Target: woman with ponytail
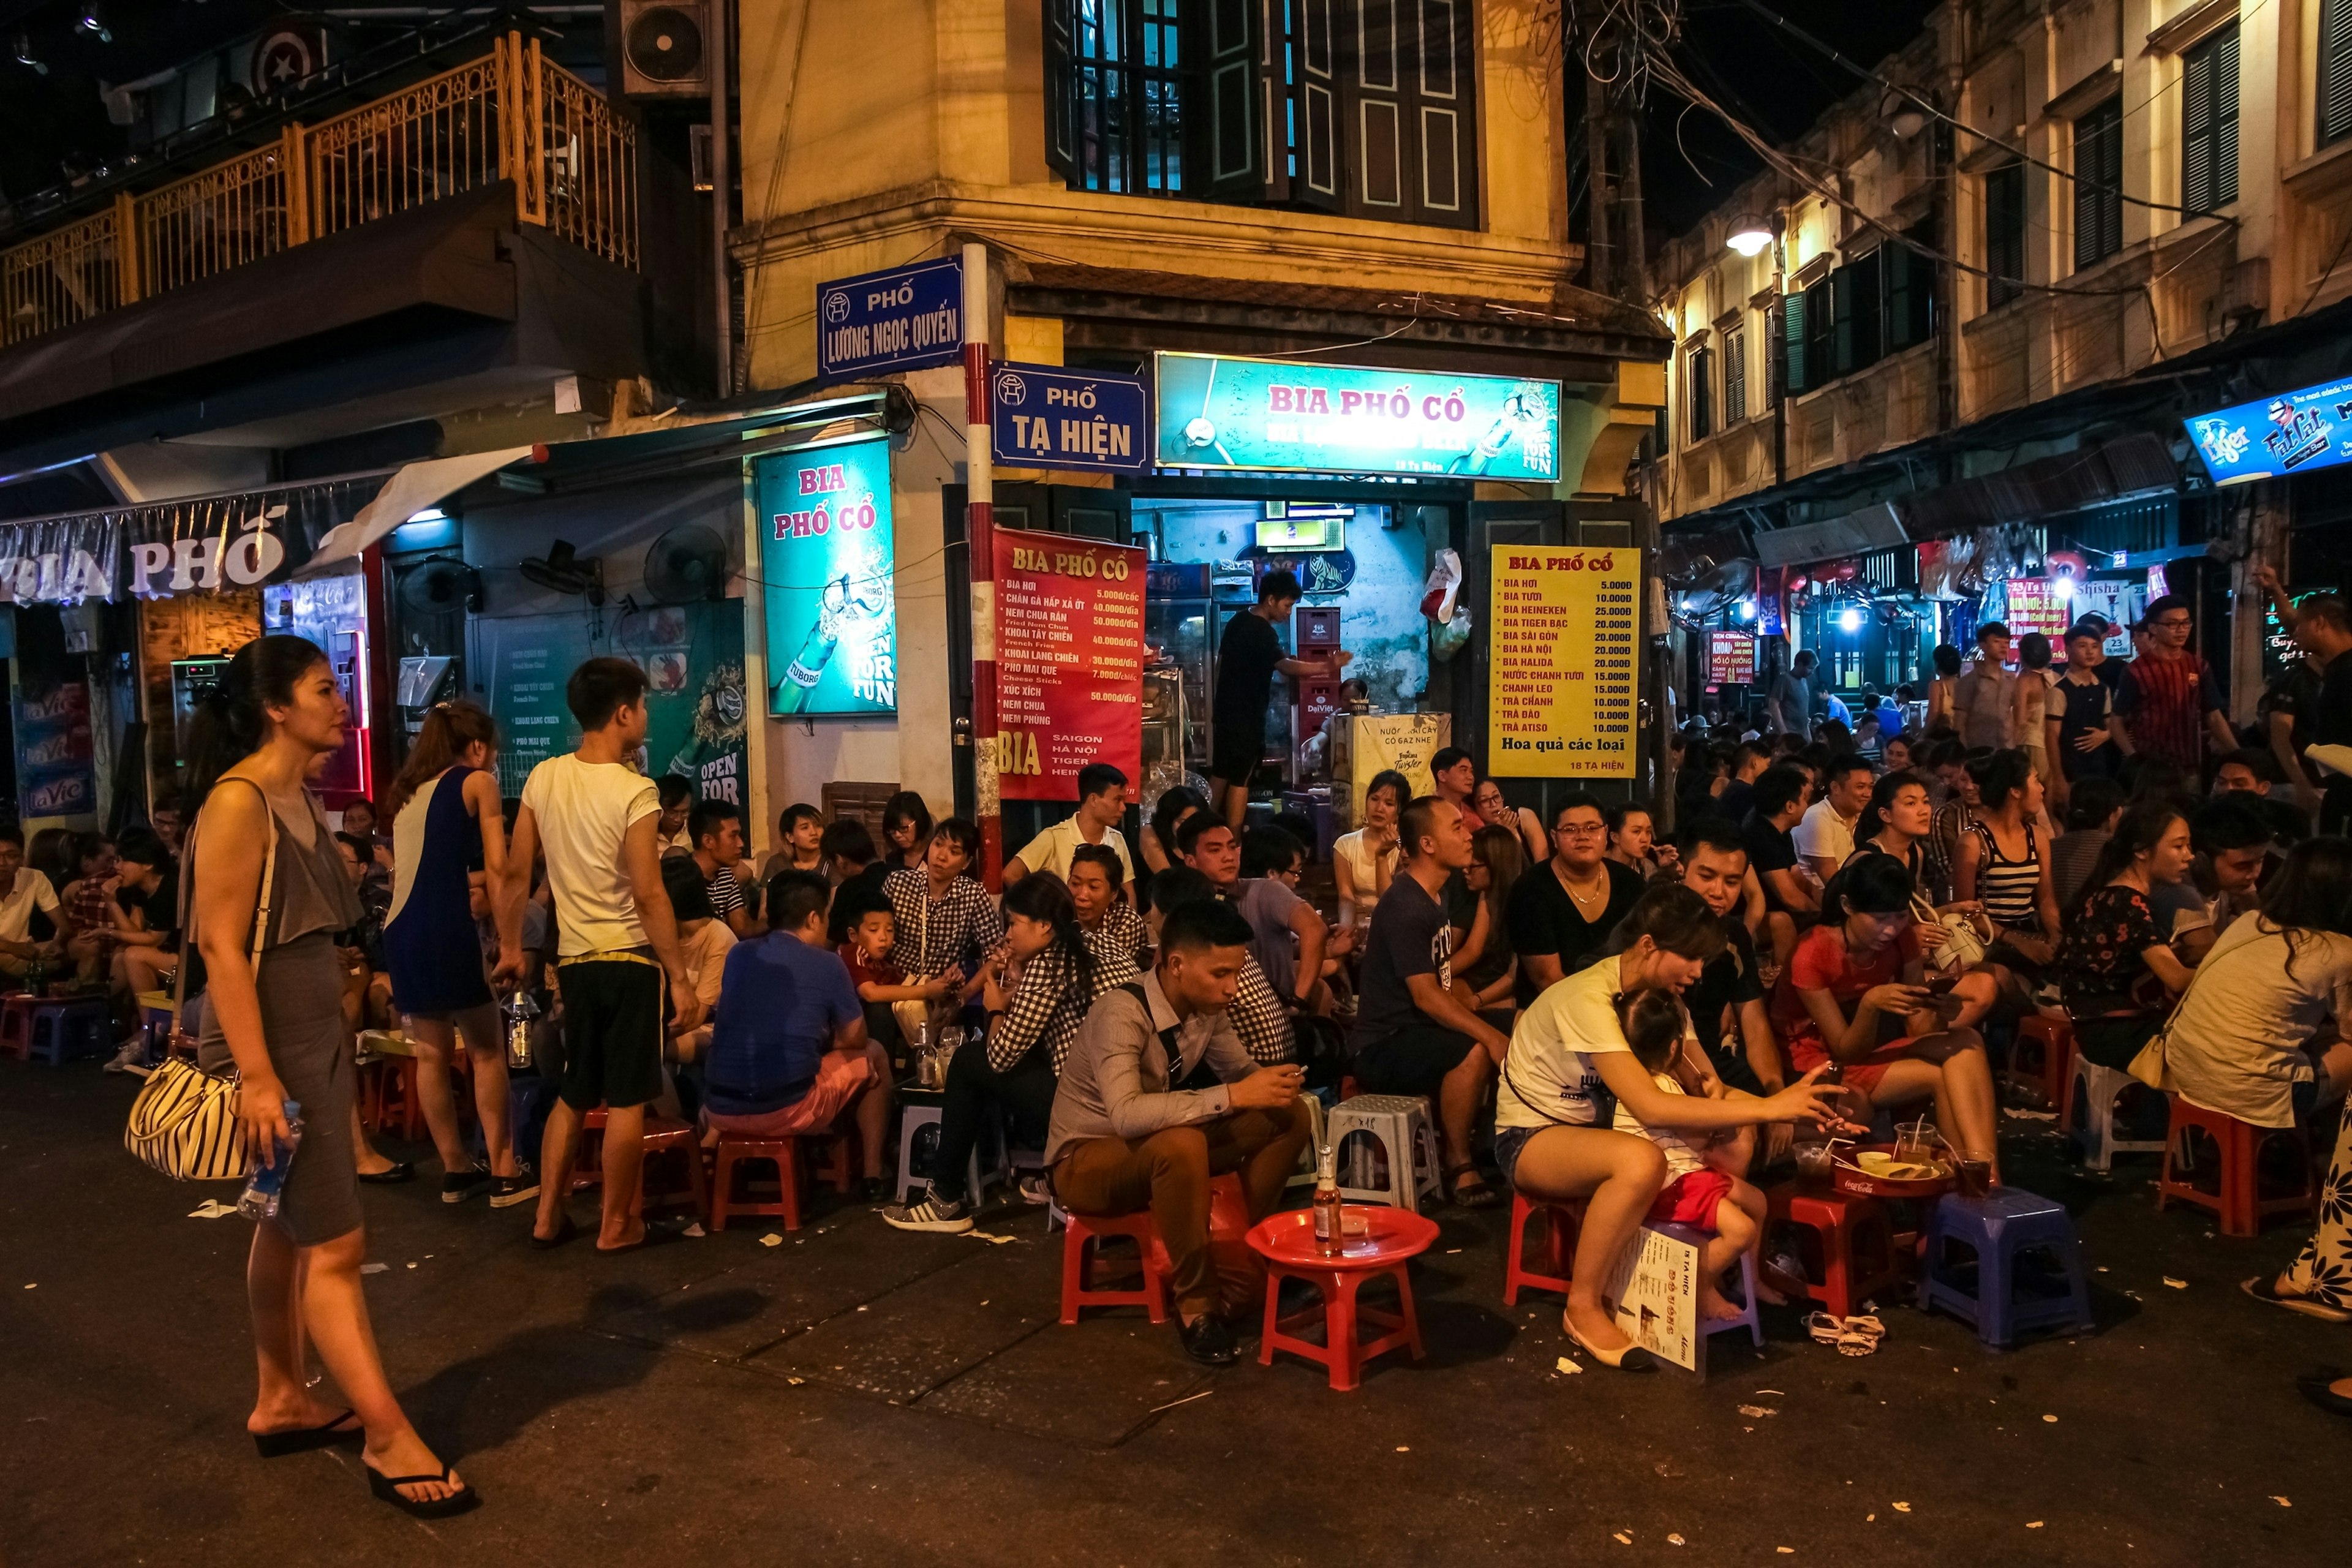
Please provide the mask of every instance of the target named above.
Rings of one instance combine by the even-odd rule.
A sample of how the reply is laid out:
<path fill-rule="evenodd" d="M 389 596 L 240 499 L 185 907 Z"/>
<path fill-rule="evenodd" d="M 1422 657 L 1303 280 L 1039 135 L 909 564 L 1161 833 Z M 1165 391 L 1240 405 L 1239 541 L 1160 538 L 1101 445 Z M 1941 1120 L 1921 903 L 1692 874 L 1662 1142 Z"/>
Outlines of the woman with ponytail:
<path fill-rule="evenodd" d="M 929 1194 L 922 1202 L 885 1207 L 885 1221 L 900 1229 L 957 1233 L 970 1231 L 977 1195 L 964 1192 L 971 1148 L 992 1107 L 1003 1107 L 1010 1120 L 1013 1139 L 1024 1147 L 1044 1147 L 1062 1065 L 1088 1010 L 1104 991 L 1137 978 L 1133 963 L 1116 952 L 1099 957 L 1088 946 L 1067 887 L 1051 873 L 1036 872 L 1021 879 L 1003 896 L 1006 937 L 983 965 L 983 996 L 990 1018 L 984 1048 L 961 1048 L 950 1058 Z"/>
<path fill-rule="evenodd" d="M 361 1288 L 365 1240 L 353 1147 L 355 1063 L 343 1027 L 335 936 L 362 915 L 334 839 L 305 781 L 343 745 L 352 718 L 326 655 L 303 638 L 272 634 L 239 648 L 192 729 L 188 932 L 207 974 L 198 1062 L 211 1071 L 234 1064 L 239 1076 L 238 1118 L 258 1160 L 291 1159 L 275 1216 L 257 1226 L 247 1273 L 259 1367 L 259 1394 L 247 1425 L 264 1458 L 358 1440 L 374 1495 L 413 1515 L 437 1517 L 473 1507 L 478 1497 L 434 1455 L 411 1426 L 386 1380 Z M 308 1389 L 305 1347 L 312 1346 L 352 1407 L 340 1413 Z M 299 1102 L 302 1138 L 289 1154 L 289 1101 Z"/>
<path fill-rule="evenodd" d="M 539 1184 L 522 1174 L 512 1146 L 508 1108 L 509 1080 L 498 1016 L 485 972 L 469 902 L 468 872 L 486 871 L 489 887 L 501 885 L 506 861 L 504 822 L 493 763 L 498 747 L 497 725 L 488 713 L 469 701 L 438 703 L 426 714 L 413 749 L 387 799 L 394 865 L 392 897 L 382 942 L 394 998 L 416 1051 L 418 1090 L 428 1127 L 443 1164 L 442 1202 L 456 1204 L 488 1187 L 495 1208 L 522 1204 L 537 1196 Z M 459 1124 L 449 1068 L 460 1037 L 469 1058 L 473 1094 L 489 1163 L 486 1171 L 472 1164 Z"/>

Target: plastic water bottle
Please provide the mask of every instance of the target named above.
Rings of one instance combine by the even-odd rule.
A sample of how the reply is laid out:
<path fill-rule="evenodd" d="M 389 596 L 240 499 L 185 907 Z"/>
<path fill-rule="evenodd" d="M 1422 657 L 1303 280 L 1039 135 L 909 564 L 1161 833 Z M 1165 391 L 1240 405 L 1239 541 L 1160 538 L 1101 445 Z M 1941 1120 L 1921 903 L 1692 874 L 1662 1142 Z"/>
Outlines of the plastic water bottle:
<path fill-rule="evenodd" d="M 257 1165 L 242 1194 L 237 1207 L 239 1213 L 255 1221 L 273 1219 L 279 1207 L 283 1186 L 304 1131 L 299 1101 L 289 1099 L 282 1103 L 289 1135 L 277 1145 L 274 1161 L 267 1166 Z"/>
<path fill-rule="evenodd" d="M 518 1071 L 533 1067 L 534 1054 L 531 1037 L 532 1022 L 541 1016 L 541 1009 L 526 989 L 519 989 L 509 995 L 503 1008 L 506 1028 L 507 1057 L 509 1068 Z"/>

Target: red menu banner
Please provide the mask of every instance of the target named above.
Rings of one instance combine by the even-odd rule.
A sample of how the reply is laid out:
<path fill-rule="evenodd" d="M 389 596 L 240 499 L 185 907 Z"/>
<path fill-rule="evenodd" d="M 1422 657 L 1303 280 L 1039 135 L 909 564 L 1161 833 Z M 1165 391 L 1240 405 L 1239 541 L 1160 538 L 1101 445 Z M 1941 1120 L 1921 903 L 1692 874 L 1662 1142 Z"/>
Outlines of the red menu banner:
<path fill-rule="evenodd" d="M 1145 552 L 1065 535 L 999 529 L 993 534 L 1000 794 L 1005 799 L 1076 801 L 1077 772 L 1097 760 L 1121 769 L 1133 785 L 1141 783 L 1141 672 L 1144 625 Z"/>
<path fill-rule="evenodd" d="M 2005 623 L 2013 638 L 2035 632 L 2061 640 L 2071 623 L 2073 606 L 2069 598 L 2058 592 L 2055 580 L 2045 578 L 2012 578 L 2006 581 L 2007 601 Z"/>
<path fill-rule="evenodd" d="M 1717 630 L 1708 633 L 1706 680 L 1710 686 L 1729 683 L 1748 684 L 1754 682 L 1756 671 L 1756 638 L 1744 633 Z"/>

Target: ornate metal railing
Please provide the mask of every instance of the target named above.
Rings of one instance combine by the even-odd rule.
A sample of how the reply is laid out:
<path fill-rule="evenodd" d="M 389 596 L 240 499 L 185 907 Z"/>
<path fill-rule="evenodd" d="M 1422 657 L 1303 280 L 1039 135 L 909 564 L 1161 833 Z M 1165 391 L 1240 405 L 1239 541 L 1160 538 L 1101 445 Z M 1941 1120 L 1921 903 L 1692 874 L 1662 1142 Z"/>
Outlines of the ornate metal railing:
<path fill-rule="evenodd" d="M 635 268 L 638 257 L 635 131 L 587 84 L 543 58 L 538 42 L 509 33 L 486 56 L 314 126 L 288 125 L 280 140 L 144 194 L 120 195 L 112 208 L 0 252 L 0 344 L 19 342 L 318 238 L 504 180 L 514 184 L 518 216 L 614 263 Z"/>

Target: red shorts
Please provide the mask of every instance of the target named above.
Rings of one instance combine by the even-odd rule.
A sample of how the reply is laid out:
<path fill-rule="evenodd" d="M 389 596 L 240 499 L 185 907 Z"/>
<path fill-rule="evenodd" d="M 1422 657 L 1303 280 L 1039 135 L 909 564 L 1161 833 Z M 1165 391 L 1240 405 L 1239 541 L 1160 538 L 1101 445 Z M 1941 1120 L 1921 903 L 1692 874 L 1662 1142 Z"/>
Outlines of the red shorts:
<path fill-rule="evenodd" d="M 1717 1205 L 1731 1195 L 1734 1184 L 1733 1178 L 1719 1171 L 1706 1169 L 1689 1173 L 1672 1181 L 1660 1193 L 1646 1216 L 1651 1221 L 1685 1225 L 1711 1231 L 1715 1230 Z"/>
<path fill-rule="evenodd" d="M 822 1056 L 815 1081 L 801 1100 L 789 1106 L 768 1113 L 729 1115 L 704 1109 L 702 1115 L 706 1127 L 757 1139 L 774 1139 L 808 1134 L 830 1128 L 841 1112 L 878 1079 L 869 1058 L 830 1051 Z"/>
<path fill-rule="evenodd" d="M 1874 1099 L 1889 1066 L 1916 1042 L 1916 1037 L 1904 1037 L 1885 1044 L 1865 1057 L 1844 1064 L 1841 1082 Z M 1798 1076 L 1832 1060 L 1817 1036 L 1807 1035 L 1790 1039 L 1787 1046 L 1791 1064 Z"/>

